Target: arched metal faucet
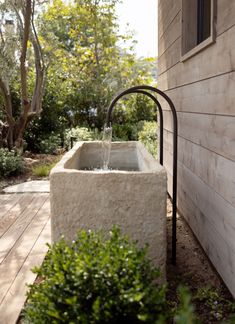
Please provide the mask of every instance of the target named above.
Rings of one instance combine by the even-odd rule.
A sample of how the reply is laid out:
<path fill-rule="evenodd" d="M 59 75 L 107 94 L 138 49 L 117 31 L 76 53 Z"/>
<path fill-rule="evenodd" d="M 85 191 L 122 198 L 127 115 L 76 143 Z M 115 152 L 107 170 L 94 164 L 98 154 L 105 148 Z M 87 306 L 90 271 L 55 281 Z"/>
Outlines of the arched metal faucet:
<path fill-rule="evenodd" d="M 157 94 L 164 98 L 168 104 L 172 113 L 173 123 L 173 170 L 172 199 L 172 263 L 176 265 L 176 247 L 177 235 L 176 231 L 177 213 L 177 166 L 178 144 L 178 126 L 177 115 L 175 107 L 173 103 L 169 97 L 162 91 L 154 87 L 146 85 L 142 85 L 138 86 L 132 87 L 124 91 L 117 95 L 112 101 L 107 111 L 106 126 L 109 127 L 111 126 L 112 118 L 112 113 L 117 102 L 123 97 L 129 94 L 138 93 L 144 94 L 153 100 L 156 104 L 159 112 L 160 130 L 160 151 L 159 162 L 163 165 L 163 119 L 163 113 L 162 108 L 156 97 L 152 94 L 150 92 Z"/>
<path fill-rule="evenodd" d="M 162 166 L 163 164 L 163 113 L 162 108 L 159 102 L 155 96 L 148 92 L 143 90 L 136 90 L 135 93 L 139 94 L 137 93 L 143 94 L 147 96 L 152 99 L 155 103 L 159 113 L 159 117 L 160 131 L 160 138 L 159 143 L 160 147 L 159 152 L 159 161 Z"/>

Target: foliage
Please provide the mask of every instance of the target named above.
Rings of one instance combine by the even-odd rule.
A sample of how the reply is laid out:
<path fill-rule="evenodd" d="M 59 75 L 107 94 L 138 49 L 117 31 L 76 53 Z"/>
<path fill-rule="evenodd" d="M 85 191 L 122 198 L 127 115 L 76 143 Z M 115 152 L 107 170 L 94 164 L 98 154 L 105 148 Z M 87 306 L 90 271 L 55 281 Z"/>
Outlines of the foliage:
<path fill-rule="evenodd" d="M 61 139 L 59 135 L 58 134 L 54 134 L 54 132 L 52 132 L 48 137 L 44 137 L 40 138 L 40 142 L 39 140 L 37 146 L 37 150 L 39 153 L 48 154 L 56 154 L 58 149 L 61 147 Z"/>
<path fill-rule="evenodd" d="M 102 129 L 105 119 L 106 110 L 113 96 L 122 89 L 139 84 L 153 82 L 153 68 L 156 62 L 152 59 L 136 59 L 131 48 L 126 49 L 118 47 L 118 42 L 124 43 L 126 39 L 131 38 L 131 34 L 123 36 L 119 34 L 115 9 L 117 0 L 107 1 L 103 0 L 69 1 L 53 0 L 39 19 L 40 35 L 49 64 L 46 87 L 48 91 L 56 95 L 58 105 L 66 110 L 68 120 L 73 122 L 73 126 L 81 126 Z M 140 96 L 130 96 L 125 101 L 125 123 L 131 121 L 131 123 L 141 119 L 148 119 L 153 105 L 149 100 Z M 132 108 L 137 106 L 138 114 Z M 118 119 L 114 116 L 115 122 L 119 123 Z"/>
<path fill-rule="evenodd" d="M 134 141 L 138 140 L 138 125 L 136 124 L 127 123 L 125 124 L 113 124 L 112 128 L 113 130 L 113 140 L 116 141 L 125 141 L 134 140 Z"/>
<path fill-rule="evenodd" d="M 65 135 L 65 147 L 68 148 L 70 147 L 70 141 L 71 137 L 75 138 L 77 142 L 78 141 L 88 141 L 97 140 L 101 138 L 101 136 L 98 131 L 92 131 L 85 127 L 76 127 L 74 128 L 73 128 L 66 130 Z"/>
<path fill-rule="evenodd" d="M 51 170 L 55 165 L 55 163 L 51 163 L 53 164 L 45 164 L 36 166 L 32 168 L 32 174 L 38 177 L 45 177 L 49 176 L 49 174 Z"/>
<path fill-rule="evenodd" d="M 174 318 L 174 323 L 179 324 L 194 324 L 198 323 L 198 319 L 196 317 L 194 312 L 194 308 L 192 304 L 191 303 L 191 296 L 189 292 L 188 288 L 181 286 L 178 289 L 179 298 L 180 302 L 177 312 Z"/>
<path fill-rule="evenodd" d="M 68 127 L 68 122 L 65 116 L 66 114 L 64 109 L 58 103 L 58 98 L 56 93 L 51 92 L 47 89 L 44 96 L 43 106 L 43 110 L 40 116 L 35 118 L 29 123 L 25 133 L 24 138 L 27 143 L 27 150 L 35 152 L 39 152 L 40 142 L 46 138 L 49 138 L 52 133 L 57 135 L 61 138 L 63 143 L 64 130 Z"/>
<path fill-rule="evenodd" d="M 228 313 L 235 312 L 235 303 L 233 303 L 222 297 L 220 292 L 213 288 L 214 287 L 207 286 L 205 287 L 199 288 L 195 297 L 194 298 L 195 301 L 199 301 L 204 303 L 207 308 L 209 309 L 208 316 L 210 318 L 213 320 L 222 320 L 224 316 L 226 316 Z"/>
<path fill-rule="evenodd" d="M 157 131 L 157 126 L 156 122 L 144 122 L 141 130 L 138 134 L 138 138 L 146 147 L 149 152 L 155 157 L 157 157 L 157 138 L 158 140 Z"/>
<path fill-rule="evenodd" d="M 141 95 L 137 94 L 139 95 L 134 95 L 126 97 L 127 98 L 122 99 L 122 101 L 117 104 L 114 111 L 114 123 L 124 124 L 128 123 L 133 124 L 146 120 L 147 121 L 151 121 L 156 120 L 156 110 L 153 102 L 149 98 L 144 95 Z"/>
<path fill-rule="evenodd" d="M 106 1 L 100 0 L 95 1 L 91 0 L 80 0 L 75 2 L 69 1 L 66 3 L 60 0 L 54 0 L 42 16 L 40 20 L 41 30 L 41 35 L 50 65 L 48 71 L 48 87 L 57 89 L 61 95 L 60 99 L 68 109 L 69 111 L 73 112 L 75 126 L 79 125 L 92 126 L 94 117 L 96 121 L 104 107 L 107 107 L 107 95 L 109 98 L 109 88 L 103 86 L 104 80 L 111 68 L 111 61 L 119 56 L 118 48 L 115 45 L 118 39 L 116 31 L 117 28 L 115 14 L 115 7 L 117 0 Z M 102 115 L 102 124 L 104 119 Z"/>
<path fill-rule="evenodd" d="M 13 151 L 9 151 L 8 149 L 0 148 L 0 177 L 4 177 L 14 175 L 21 172 L 23 168 L 23 163 L 22 159 L 17 153 Z"/>
<path fill-rule="evenodd" d="M 3 133 L 9 134 L 8 143 L 18 146 L 22 145 L 22 136 L 27 125 L 28 130 L 25 138 L 30 150 L 36 151 L 41 139 L 47 138 L 51 131 L 58 132 L 61 138 L 65 128 L 73 126 L 81 126 L 102 129 L 105 118 L 106 110 L 113 96 L 121 90 L 130 86 L 144 83 L 148 84 L 153 82 L 156 63 L 154 59 L 137 59 L 133 53 L 133 44 L 128 48 L 120 48 L 119 43 L 125 44 L 126 39 L 132 39 L 132 33 L 122 36 L 118 29 L 115 7 L 119 0 L 95 0 L 64 1 L 60 0 L 46 1 L 32 1 L 32 14 L 31 21 L 27 20 L 30 24 L 29 40 L 23 42 L 20 19 L 24 21 L 25 1 L 18 2 L 11 0 L 1 2 L 1 8 L 10 18 L 9 32 L 5 31 L 3 39 L 5 43 L 0 46 L 0 66 L 2 66 L 2 81 L 6 80 L 7 90 L 2 86 L 2 96 L 0 100 L 0 118 L 11 126 L 11 131 Z M 140 120 L 154 120 L 153 103 L 141 95 L 134 95 L 124 99 L 114 113 L 114 123 L 122 125 L 136 123 Z M 35 2 L 41 8 L 36 26 L 39 31 L 37 35 L 33 20 L 37 15 L 34 6 Z M 19 60 L 23 43 L 27 45 L 24 63 Z M 10 93 L 11 102 L 6 116 L 6 97 L 5 93 Z M 44 94 L 42 106 L 43 108 L 41 117 L 34 119 L 36 115 L 40 115 L 41 109 L 42 94 Z M 133 127 L 133 133 L 127 137 L 136 138 Z M 13 115 L 8 121 L 7 115 Z M 47 71 L 47 79 L 43 78 Z M 22 93 L 22 83 L 25 87 Z M 6 15 L 2 14 L 3 21 Z M 25 79 L 20 80 L 23 74 Z M 42 92 L 44 85 L 46 91 Z M 25 92 L 24 98 L 20 98 Z"/>
<path fill-rule="evenodd" d="M 48 255 L 41 268 L 34 271 L 43 278 L 39 284 L 31 285 L 31 290 L 28 294 L 28 301 L 25 311 L 26 322 L 31 323 L 126 323 L 163 323 L 167 313 L 165 298 L 165 287 L 155 283 L 160 272 L 153 268 L 146 258 L 146 249 L 138 249 L 136 243 L 132 243 L 125 237 L 121 236 L 119 229 L 115 228 L 109 232 L 109 237 L 105 239 L 102 233 L 80 231 L 74 243 L 69 244 L 63 239 L 50 248 Z"/>
<path fill-rule="evenodd" d="M 39 144 L 41 140 L 48 137 L 52 131 L 59 134 L 62 139 L 64 131 L 67 127 L 77 126 L 101 130 L 105 120 L 106 110 L 113 96 L 122 89 L 133 85 L 145 83 L 152 83 L 156 64 L 154 59 L 137 58 L 133 55 L 131 47 L 127 49 L 118 47 L 118 42 L 131 38 L 131 34 L 123 36 L 119 34 L 115 10 L 116 0 L 106 1 L 102 0 L 68 1 L 54 0 L 42 10 L 37 23 L 40 31 L 39 38 L 43 49 L 45 62 L 47 62 L 47 75 L 43 100 L 43 109 L 41 115 L 28 123 L 26 133 L 24 137 L 27 143 L 27 149 L 38 152 Z M 113 119 L 115 125 L 120 125 L 116 137 L 132 139 L 137 139 L 136 126 L 131 131 L 131 124 L 136 124 L 140 120 L 151 120 L 155 119 L 154 105 L 148 98 L 142 95 L 135 95 L 124 98 L 115 109 Z M 19 81 L 15 80 L 15 92 L 19 93 Z M 19 106 L 21 99 L 17 98 L 14 110 Z M 33 91 L 33 81 L 31 87 Z"/>

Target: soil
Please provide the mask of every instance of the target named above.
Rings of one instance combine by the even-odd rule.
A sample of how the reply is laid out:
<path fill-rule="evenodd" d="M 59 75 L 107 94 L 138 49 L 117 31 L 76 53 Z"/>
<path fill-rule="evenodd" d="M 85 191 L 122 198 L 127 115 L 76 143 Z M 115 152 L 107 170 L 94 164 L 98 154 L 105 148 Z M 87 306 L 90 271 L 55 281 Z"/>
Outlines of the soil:
<path fill-rule="evenodd" d="M 220 323 L 231 323 L 235 324 L 235 318 L 229 321 L 230 317 L 235 311 L 235 304 L 234 300 L 218 274 L 208 259 L 194 235 L 182 217 L 178 215 L 177 218 L 177 263 L 174 267 L 171 262 L 171 203 L 168 199 L 167 212 L 167 226 L 168 252 L 167 268 L 168 298 L 170 305 L 174 308 L 179 304 L 179 300 L 177 292 L 177 288 L 181 285 L 188 287 L 191 294 L 191 300 L 194 306 L 195 312 L 201 323 L 205 324 Z M 5 179 L 0 180 L 0 194 L 4 187 L 27 181 L 39 179 L 44 180 L 48 178 L 38 178 L 32 174 L 32 168 L 37 165 L 44 164 L 49 164 L 57 162 L 60 156 L 56 155 L 33 154 L 29 153 L 24 155 L 25 168 L 23 174 Z M 185 322 L 184 324 L 190 324 Z"/>
<path fill-rule="evenodd" d="M 167 273 L 168 291 L 168 299 L 173 307 L 179 303 L 177 292 L 177 288 L 181 285 L 188 287 L 192 297 L 192 302 L 194 306 L 196 314 L 201 323 L 209 324 L 212 323 L 224 323 L 225 321 L 235 324 L 235 318 L 230 319 L 235 312 L 235 303 L 233 298 L 213 266 L 208 259 L 194 235 L 189 227 L 181 216 L 177 215 L 177 263 L 174 267 L 171 262 L 171 204 L 168 200 L 167 213 L 167 225 L 168 247 Z"/>

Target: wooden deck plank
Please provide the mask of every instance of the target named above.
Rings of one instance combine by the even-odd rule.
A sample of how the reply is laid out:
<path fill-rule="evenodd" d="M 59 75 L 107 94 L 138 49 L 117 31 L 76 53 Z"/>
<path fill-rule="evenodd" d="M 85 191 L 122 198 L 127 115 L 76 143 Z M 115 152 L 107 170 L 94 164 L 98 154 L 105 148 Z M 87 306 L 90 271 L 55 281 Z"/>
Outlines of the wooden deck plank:
<path fill-rule="evenodd" d="M 40 197 L 41 201 L 41 207 L 36 214 L 33 210 L 34 215 L 33 219 L 24 232 L 10 251 L 5 259 L 0 266 L 0 305 L 3 300 L 21 268 L 30 252 L 43 228 L 49 217 L 50 209 L 50 204 L 48 194 L 47 199 L 45 203 L 44 197 Z M 35 265 L 37 261 L 35 258 Z M 28 218 L 29 222 L 31 220 Z"/>
<path fill-rule="evenodd" d="M 7 256 L 11 249 L 13 248 L 17 241 L 22 235 L 36 214 L 37 214 L 41 207 L 44 203 L 48 196 L 48 194 L 36 194 L 30 204 L 27 205 L 26 208 L 23 213 L 21 213 L 14 223 L 12 225 L 0 239 L 0 264 L 2 263 Z"/>
<path fill-rule="evenodd" d="M 16 204 L 21 198 L 21 195 L 15 194 L 13 195 L 0 195 L 0 221 L 2 221 L 2 219 Z"/>
<path fill-rule="evenodd" d="M 14 324 L 17 320 L 26 299 L 26 294 L 27 288 L 26 283 L 29 284 L 34 282 L 36 276 L 30 269 L 36 266 L 40 266 L 43 261 L 48 249 L 45 243 L 50 241 L 51 232 L 50 229 L 50 219 L 46 224 L 27 258 L 24 263 L 18 274 L 7 293 L 0 307 L 1 321 L 2 324 Z"/>
<path fill-rule="evenodd" d="M 35 196 L 31 194 L 26 194 L 28 195 L 16 195 L 18 196 L 18 200 L 16 200 L 13 204 L 12 208 L 8 209 L 5 213 L 1 218 L 0 221 L 0 239 L 4 234 L 19 216 L 21 214 L 22 214 L 27 207 L 31 202 Z M 7 206 L 11 204 L 11 201 L 10 201 L 6 204 Z"/>

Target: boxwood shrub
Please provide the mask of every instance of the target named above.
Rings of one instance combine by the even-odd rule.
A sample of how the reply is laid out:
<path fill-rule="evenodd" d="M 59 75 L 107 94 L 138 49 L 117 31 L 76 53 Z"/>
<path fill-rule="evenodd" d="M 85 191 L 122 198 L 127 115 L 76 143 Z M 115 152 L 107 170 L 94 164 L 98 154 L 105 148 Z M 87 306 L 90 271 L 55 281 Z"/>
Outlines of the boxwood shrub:
<path fill-rule="evenodd" d="M 48 254 L 41 268 L 33 269 L 42 278 L 38 284 L 31 285 L 24 314 L 24 323 L 82 323 L 86 324 L 99 323 L 118 323 L 122 324 L 141 323 L 164 323 L 167 316 L 166 289 L 164 285 L 158 284 L 159 273 L 146 258 L 146 249 L 139 249 L 135 243 L 131 242 L 125 237 L 121 235 L 119 228 L 113 228 L 108 235 L 104 236 L 101 232 L 83 231 L 79 232 L 75 241 L 68 243 L 62 238 L 60 242 L 49 248 Z"/>

